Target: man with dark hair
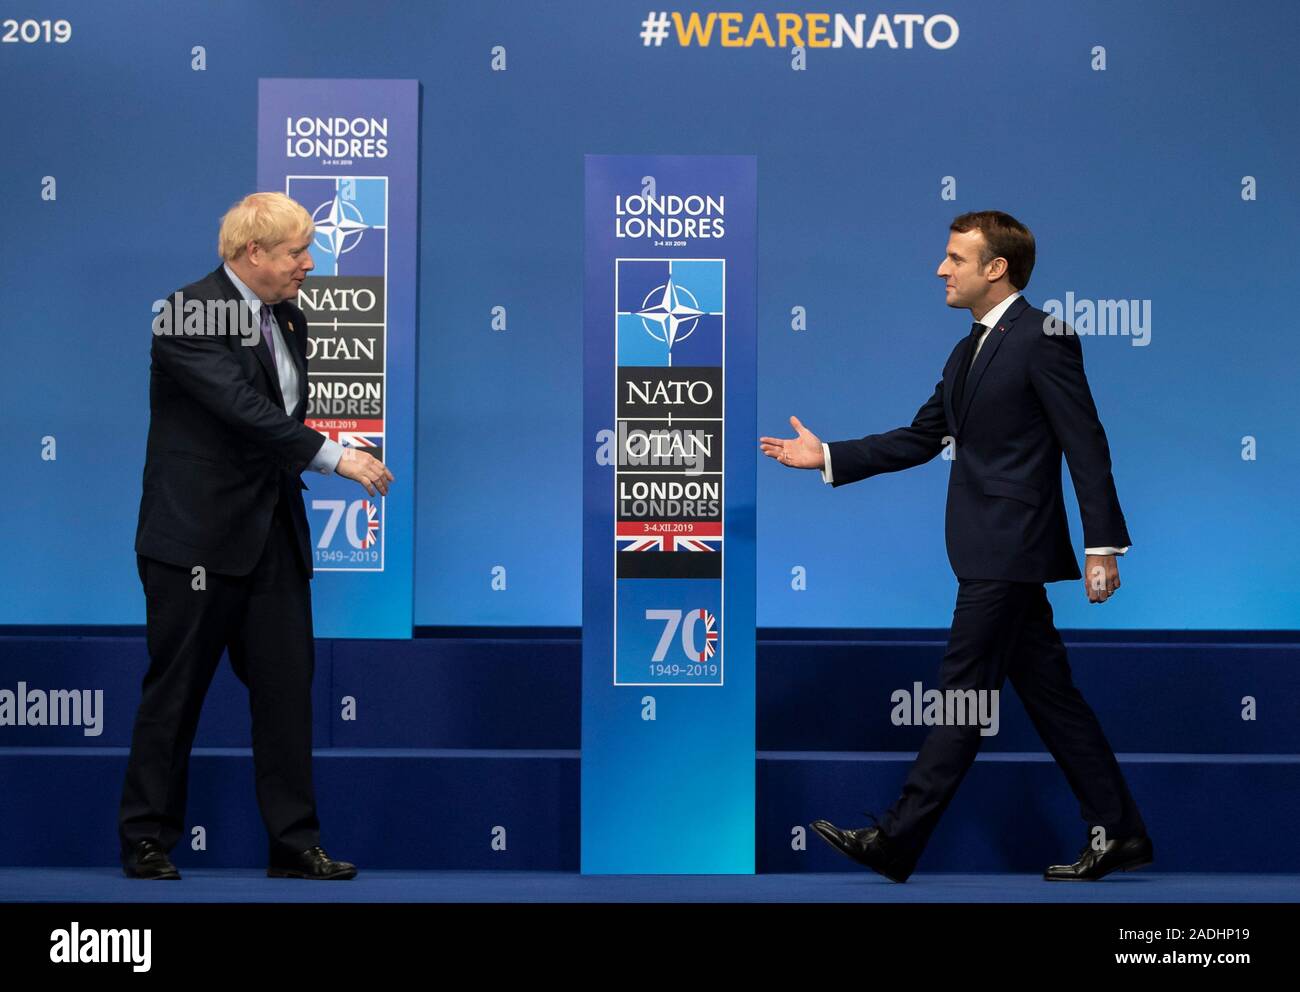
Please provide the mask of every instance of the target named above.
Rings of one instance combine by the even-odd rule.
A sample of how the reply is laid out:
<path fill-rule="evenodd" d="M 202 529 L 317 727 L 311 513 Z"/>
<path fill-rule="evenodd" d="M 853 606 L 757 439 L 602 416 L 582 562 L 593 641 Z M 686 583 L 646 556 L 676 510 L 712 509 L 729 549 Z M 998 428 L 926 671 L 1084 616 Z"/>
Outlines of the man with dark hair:
<path fill-rule="evenodd" d="M 982 211 L 963 214 L 954 219 L 950 226 L 950 232 L 965 234 L 979 231 L 983 236 L 978 254 L 979 265 L 986 268 L 997 257 L 1005 258 L 1007 265 L 1006 275 L 1008 286 L 1016 292 L 1022 292 L 1028 282 L 1035 263 L 1036 249 L 1034 237 L 1026 227 L 1010 215 L 1000 211 Z"/>
<path fill-rule="evenodd" d="M 821 470 L 824 482 L 836 486 L 926 463 L 951 440 L 955 446 L 947 496 L 946 537 L 948 556 L 959 585 L 952 627 L 940 674 L 942 690 L 993 691 L 1010 678 L 1041 738 L 1066 775 L 1091 834 L 1075 864 L 1049 866 L 1048 880 L 1092 880 L 1152 863 L 1152 845 L 1122 772 L 1093 712 L 1075 686 L 1043 583 L 1081 578 L 1070 540 L 1061 483 L 1061 453 L 1065 453 L 1083 519 L 1088 601 L 1103 604 L 1120 586 L 1116 557 L 1131 545 L 1112 476 L 1109 449 L 1084 372 L 1080 342 L 1021 296 L 1033 269 L 1036 247 L 1030 230 L 1005 212 L 986 211 L 961 215 L 952 222 L 945 257 L 935 273 L 944 281 L 947 306 L 972 312 L 971 333 L 954 348 L 932 395 L 908 427 L 853 440 L 824 443 L 792 416 L 795 439 L 760 438 L 763 453 L 790 467 Z M 934 726 L 916 757 L 898 801 L 873 826 L 844 830 L 822 819 L 812 827 L 837 850 L 895 881 L 905 882 L 980 748 L 980 726 L 969 724 Z"/>

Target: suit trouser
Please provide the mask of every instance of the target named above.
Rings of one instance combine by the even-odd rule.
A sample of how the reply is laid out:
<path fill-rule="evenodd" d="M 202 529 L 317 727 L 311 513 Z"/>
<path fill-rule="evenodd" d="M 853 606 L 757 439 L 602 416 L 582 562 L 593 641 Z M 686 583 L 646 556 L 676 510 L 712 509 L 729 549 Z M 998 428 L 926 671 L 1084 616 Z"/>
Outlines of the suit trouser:
<path fill-rule="evenodd" d="M 1065 775 L 1087 825 L 1103 827 L 1110 838 L 1145 835 L 1146 828 L 1096 716 L 1073 683 L 1065 647 L 1054 625 L 1050 602 L 1043 584 L 960 579 L 949 642 L 940 669 L 941 689 L 1000 690 L 1008 677 L 1042 740 Z M 935 726 L 927 736 L 911 768 L 900 798 L 879 820 L 879 827 L 905 858 L 915 862 L 972 763 L 982 742 L 978 724 Z"/>
<path fill-rule="evenodd" d="M 138 556 L 138 566 L 146 597 L 149 668 L 143 682 L 119 814 L 119 834 L 122 845 L 152 837 L 169 851 L 183 834 L 190 752 L 199 720 L 201 706 L 223 651 L 228 649 L 233 671 L 249 689 L 256 794 L 272 852 L 297 853 L 320 842 L 311 767 L 311 683 L 315 666 L 309 580 L 295 546 L 291 519 L 282 500 L 277 506 L 262 555 L 246 577 L 206 573 L 206 589 L 194 590 L 191 569 Z"/>

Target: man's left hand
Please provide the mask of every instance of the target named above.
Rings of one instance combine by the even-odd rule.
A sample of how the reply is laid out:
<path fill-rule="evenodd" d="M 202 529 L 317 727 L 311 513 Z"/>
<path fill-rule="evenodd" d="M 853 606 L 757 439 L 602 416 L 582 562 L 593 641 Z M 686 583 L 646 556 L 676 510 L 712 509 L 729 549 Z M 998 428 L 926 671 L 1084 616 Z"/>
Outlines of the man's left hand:
<path fill-rule="evenodd" d="M 1087 555 L 1084 573 L 1085 588 L 1089 601 L 1093 603 L 1104 603 L 1120 586 L 1116 555 Z"/>

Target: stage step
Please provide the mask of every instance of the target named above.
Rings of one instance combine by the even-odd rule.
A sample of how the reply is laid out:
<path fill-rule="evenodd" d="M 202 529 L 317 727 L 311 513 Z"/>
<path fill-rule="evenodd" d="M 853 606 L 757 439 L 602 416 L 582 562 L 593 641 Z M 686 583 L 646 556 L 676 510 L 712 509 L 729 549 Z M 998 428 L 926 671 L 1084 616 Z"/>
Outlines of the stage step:
<path fill-rule="evenodd" d="M 511 748 L 570 749 L 580 747 L 580 643 L 575 639 L 422 639 L 406 641 L 318 641 L 314 695 L 314 742 L 317 747 Z M 1300 745 L 1300 645 L 1293 643 L 1091 641 L 1070 645 L 1071 669 L 1116 751 L 1210 754 L 1299 754 Z M 757 747 L 761 750 L 858 751 L 915 751 L 926 729 L 892 724 L 893 692 L 936 687 L 943 640 L 777 640 L 759 641 L 757 661 Z M 148 662 L 143 637 L 45 637 L 0 637 L 0 690 L 101 689 L 103 706 L 98 736 L 87 736 L 83 726 L 0 726 L 0 746 L 128 746 L 142 678 Z M 196 742 L 199 747 L 242 747 L 250 741 L 247 693 L 223 660 L 206 700 Z M 1000 731 L 983 742 L 991 753 L 1044 750 L 1009 684 L 999 702 Z M 1254 719 L 1243 719 L 1247 698 L 1254 700 Z"/>
<path fill-rule="evenodd" d="M 1300 850 L 1287 827 L 1300 817 L 1300 756 L 1121 753 L 1117 756 L 1152 838 L 1158 870 L 1166 872 L 1300 872 Z M 1057 764 L 1047 754 L 981 752 L 931 838 L 917 871 L 937 872 L 1040 872 L 1047 864 L 1073 862 L 1089 835 L 1076 802 Z M 807 853 L 792 848 L 793 831 L 820 817 L 845 828 L 870 825 L 865 810 L 879 815 L 898 797 L 913 755 L 894 753 L 764 752 L 759 756 L 756 806 L 758 870 L 765 872 L 861 870 L 808 830 Z"/>
<path fill-rule="evenodd" d="M 577 870 L 579 863 L 579 753 L 573 750 L 327 749 L 318 750 L 314 767 L 324 843 L 330 852 L 373 868 Z M 1300 852 L 1283 826 L 1300 815 L 1300 758 L 1289 755 L 1120 754 L 1121 763 L 1153 836 L 1159 870 L 1166 872 L 1298 872 Z M 1040 872 L 1046 864 L 1073 859 L 1085 839 L 1085 828 L 1062 774 L 1045 754 L 982 752 L 932 839 L 919 870 L 933 872 Z M 0 749 L 0 769 L 5 815 L 0 816 L 0 865 L 111 866 L 117 857 L 115 818 L 126 758 L 124 747 L 10 748 Z M 897 796 L 911 753 L 766 752 L 757 753 L 757 866 L 759 872 L 860 871 L 805 829 L 817 817 L 848 826 L 865 825 L 864 809 L 878 813 Z M 207 851 L 195 852 L 183 841 L 174 853 L 181 867 L 257 867 L 264 864 L 266 843 L 255 801 L 249 750 L 200 748 L 193 755 L 187 830 L 200 823 L 206 830 Z M 504 850 L 493 849 L 497 828 L 504 828 Z"/>

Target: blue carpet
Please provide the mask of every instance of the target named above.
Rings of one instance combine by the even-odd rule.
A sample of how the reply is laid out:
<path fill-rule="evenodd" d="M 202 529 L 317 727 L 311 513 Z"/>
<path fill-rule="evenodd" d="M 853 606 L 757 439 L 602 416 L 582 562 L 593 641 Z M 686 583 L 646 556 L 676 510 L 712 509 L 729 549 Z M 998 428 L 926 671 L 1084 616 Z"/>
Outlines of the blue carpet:
<path fill-rule="evenodd" d="M 1300 875 L 1254 874 L 1167 874 L 1139 872 L 1114 876 L 1097 883 L 1048 883 L 1036 875 L 916 874 L 907 884 L 898 885 L 868 873 L 770 874 L 747 876 L 583 876 L 575 873 L 468 871 L 428 872 L 383 870 L 363 871 L 353 882 L 325 883 L 267 879 L 263 872 L 250 870 L 191 870 L 180 883 L 152 883 L 126 879 L 116 870 L 104 868 L 0 868 L 0 902 L 120 903 L 143 902 L 353 902 L 376 903 L 440 902 L 561 903 L 601 902 L 770 903 L 790 902 L 971 903 L 1215 903 L 1300 902 Z"/>

